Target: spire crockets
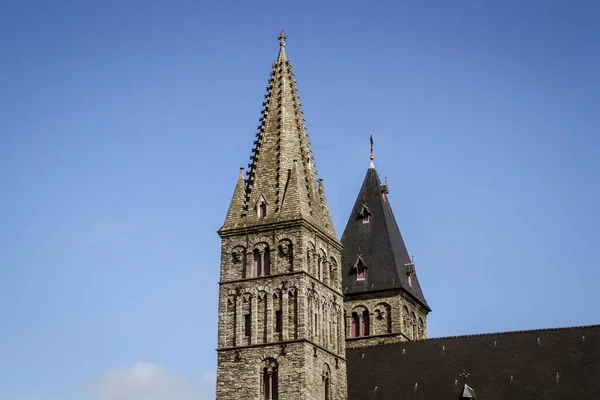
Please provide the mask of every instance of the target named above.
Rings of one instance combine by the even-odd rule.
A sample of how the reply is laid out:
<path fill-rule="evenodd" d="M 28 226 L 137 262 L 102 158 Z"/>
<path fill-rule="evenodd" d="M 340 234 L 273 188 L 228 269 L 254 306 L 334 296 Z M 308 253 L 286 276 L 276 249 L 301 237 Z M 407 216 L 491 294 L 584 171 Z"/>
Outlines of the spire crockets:
<path fill-rule="evenodd" d="M 282 31 L 278 37 L 280 47 L 277 60 L 273 63 L 262 112 L 246 177 L 242 200 L 238 182 L 225 223 L 221 230 L 233 229 L 266 222 L 284 221 L 302 219 L 309 221 L 326 232 L 335 235 L 331 217 L 326 203 L 322 181 L 317 179 L 315 165 L 306 130 L 305 121 L 291 63 L 287 60 L 286 49 L 287 35 Z"/>

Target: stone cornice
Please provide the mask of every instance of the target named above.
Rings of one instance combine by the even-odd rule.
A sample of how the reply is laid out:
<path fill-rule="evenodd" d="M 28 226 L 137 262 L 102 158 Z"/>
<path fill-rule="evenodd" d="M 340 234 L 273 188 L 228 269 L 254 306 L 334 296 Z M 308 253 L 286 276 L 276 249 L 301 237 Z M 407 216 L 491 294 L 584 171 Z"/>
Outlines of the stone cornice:
<path fill-rule="evenodd" d="M 345 362 L 346 358 L 334 353 L 318 344 L 308 339 L 295 339 L 293 340 L 281 341 L 269 343 L 261 343 L 239 346 L 219 348 L 216 349 L 217 352 L 222 352 L 238 350 L 242 349 L 263 348 L 270 346 L 275 346 L 275 347 L 288 344 L 300 343 L 304 342 L 316 347 L 321 350 Z"/>
<path fill-rule="evenodd" d="M 271 281 L 275 278 L 281 277 L 285 278 L 286 277 L 298 275 L 305 275 L 313 282 L 315 282 L 325 287 L 335 294 L 343 297 L 342 293 L 336 289 L 315 278 L 307 272 L 303 270 L 295 271 L 272 275 L 267 275 L 258 277 L 254 277 L 248 278 L 223 281 L 218 282 L 219 286 L 238 284 L 246 282 L 255 282 L 263 280 L 266 281 L 271 280 Z"/>
<path fill-rule="evenodd" d="M 318 232 L 323 240 L 334 247 L 340 252 L 342 249 L 342 245 L 339 240 L 313 223 L 304 219 L 297 219 L 295 220 L 290 220 L 274 221 L 265 223 L 248 225 L 243 225 L 239 227 L 227 229 L 220 228 L 217 232 L 222 239 L 229 237 L 250 234 L 268 232 L 275 230 L 281 230 L 298 227 L 303 227 Z"/>

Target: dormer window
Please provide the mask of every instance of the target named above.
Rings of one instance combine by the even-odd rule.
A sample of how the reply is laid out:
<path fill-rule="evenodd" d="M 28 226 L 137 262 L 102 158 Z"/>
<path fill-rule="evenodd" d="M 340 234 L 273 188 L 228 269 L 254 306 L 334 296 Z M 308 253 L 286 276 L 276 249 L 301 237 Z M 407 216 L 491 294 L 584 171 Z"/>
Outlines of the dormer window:
<path fill-rule="evenodd" d="M 366 267 L 361 257 L 359 256 L 357 261 L 355 265 L 356 273 L 356 279 L 357 281 L 364 280 L 366 277 Z"/>
<path fill-rule="evenodd" d="M 365 278 L 365 272 L 364 265 L 363 267 L 362 265 L 357 268 L 357 280 L 364 280 Z"/>
<path fill-rule="evenodd" d="M 359 215 L 359 217 L 362 221 L 363 224 L 369 223 L 370 221 L 371 212 L 370 212 L 369 208 L 364 204 Z"/>
<path fill-rule="evenodd" d="M 262 201 L 259 205 L 259 218 L 265 218 L 267 215 L 267 206 L 266 202 Z"/>
<path fill-rule="evenodd" d="M 269 208 L 269 204 L 266 200 L 264 196 L 261 195 L 255 206 L 255 208 L 258 218 L 266 218 L 268 214 Z"/>

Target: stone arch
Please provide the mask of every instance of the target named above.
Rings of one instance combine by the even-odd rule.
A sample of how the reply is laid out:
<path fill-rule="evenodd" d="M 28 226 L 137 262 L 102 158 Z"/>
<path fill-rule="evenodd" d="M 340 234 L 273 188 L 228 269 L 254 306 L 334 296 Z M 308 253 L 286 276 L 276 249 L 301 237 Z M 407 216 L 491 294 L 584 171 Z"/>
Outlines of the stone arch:
<path fill-rule="evenodd" d="M 252 328 L 257 329 L 252 326 L 252 302 L 256 300 L 250 291 L 246 290 L 241 295 L 241 312 L 243 320 L 243 323 L 241 335 L 243 344 L 251 344 Z"/>
<path fill-rule="evenodd" d="M 350 318 L 351 316 L 350 326 L 351 324 L 351 337 L 369 336 L 371 332 L 370 331 L 370 315 L 369 311 L 367 307 L 363 305 L 356 305 L 352 308 Z"/>
<path fill-rule="evenodd" d="M 277 267 L 279 272 L 291 272 L 294 270 L 293 261 L 294 254 L 293 253 L 293 245 L 291 240 L 286 238 L 279 240 L 277 248 Z"/>
<path fill-rule="evenodd" d="M 329 260 L 329 278 L 330 286 L 334 287 L 335 289 L 341 283 L 340 280 L 338 268 L 338 264 L 334 257 L 330 257 Z"/>
<path fill-rule="evenodd" d="M 325 251 L 321 248 L 318 251 L 317 255 L 316 264 L 316 276 L 318 280 L 327 283 L 329 283 L 325 281 L 325 275 L 326 277 L 325 271 L 326 267 L 324 266 L 327 264 L 327 260 Z"/>
<path fill-rule="evenodd" d="M 326 362 L 323 366 L 322 377 L 324 396 L 324 400 L 331 400 L 332 396 L 331 391 L 331 380 L 332 376 L 331 373 L 331 369 L 327 363 Z"/>
<path fill-rule="evenodd" d="M 256 318 L 257 324 L 257 339 L 259 343 L 264 343 L 268 342 L 267 333 L 267 298 L 268 294 L 266 288 L 260 287 L 257 294 L 257 314 Z"/>
<path fill-rule="evenodd" d="M 255 277 L 266 276 L 271 275 L 271 250 L 268 243 L 264 242 L 259 242 L 254 245 L 252 253 L 253 267 L 253 272 L 252 276 Z"/>
<path fill-rule="evenodd" d="M 379 335 L 384 334 L 391 333 L 391 307 L 388 303 L 380 302 L 374 308 L 373 316 L 372 321 L 373 334 Z"/>
<path fill-rule="evenodd" d="M 406 337 L 411 338 L 411 334 L 412 326 L 411 324 L 410 313 L 408 308 L 405 304 L 402 309 L 403 332 Z"/>
<path fill-rule="evenodd" d="M 290 287 L 288 290 L 288 308 L 287 315 L 288 319 L 286 328 L 289 340 L 293 340 L 298 338 L 298 290 L 294 287 Z"/>
<path fill-rule="evenodd" d="M 316 341 L 320 340 L 321 319 L 321 315 L 322 299 L 316 291 L 312 291 L 312 297 L 311 295 L 312 302 L 312 306 L 309 310 L 309 317 L 312 328 L 311 331 L 312 338 Z"/>
<path fill-rule="evenodd" d="M 282 318 L 282 293 L 280 289 L 274 289 L 272 296 L 273 300 L 272 305 L 272 323 L 273 341 L 280 341 L 282 338 L 282 327 L 283 323 Z"/>
<path fill-rule="evenodd" d="M 225 336 L 226 345 L 231 347 L 236 345 L 236 333 L 237 329 L 236 318 L 236 298 L 235 294 L 229 293 L 227 300 L 227 309 L 226 313 L 227 317 L 226 324 L 228 325 L 229 329 L 226 330 L 226 338 Z"/>
<path fill-rule="evenodd" d="M 352 309 L 351 308 L 352 312 L 357 312 L 361 313 L 366 310 L 368 311 L 367 307 L 363 305 L 359 304 L 360 305 L 355 305 Z"/>
<path fill-rule="evenodd" d="M 425 339 L 425 327 L 424 322 L 422 318 L 418 318 L 418 338 L 421 339 Z"/>
<path fill-rule="evenodd" d="M 307 266 L 307 271 L 310 275 L 316 276 L 315 272 L 316 260 L 316 248 L 314 244 L 315 243 L 309 242 L 307 248 L 306 256 Z"/>
<path fill-rule="evenodd" d="M 278 399 L 278 382 L 279 366 L 278 361 L 274 358 L 270 357 L 262 360 L 261 373 L 260 382 L 261 380 L 261 398 L 268 399 Z"/>

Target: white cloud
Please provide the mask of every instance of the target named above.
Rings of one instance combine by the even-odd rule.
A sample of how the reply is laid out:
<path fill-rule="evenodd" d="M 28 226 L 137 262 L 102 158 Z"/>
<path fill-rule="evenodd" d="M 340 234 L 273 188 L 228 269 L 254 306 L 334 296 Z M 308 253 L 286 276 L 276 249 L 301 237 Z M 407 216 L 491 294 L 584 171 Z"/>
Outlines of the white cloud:
<path fill-rule="evenodd" d="M 89 398 L 95 400 L 211 400 L 215 398 L 214 392 L 216 375 L 213 371 L 197 377 L 185 377 L 174 374 L 162 367 L 152 363 L 139 361 L 129 368 L 109 370 L 101 377 L 90 385 L 89 392 Z"/>

